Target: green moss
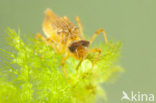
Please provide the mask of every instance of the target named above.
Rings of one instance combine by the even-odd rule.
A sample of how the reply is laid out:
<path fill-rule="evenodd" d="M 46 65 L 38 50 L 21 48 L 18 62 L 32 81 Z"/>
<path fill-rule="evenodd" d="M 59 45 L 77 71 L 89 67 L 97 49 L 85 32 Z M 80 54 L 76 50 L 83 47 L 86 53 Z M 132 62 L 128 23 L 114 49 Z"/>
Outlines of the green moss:
<path fill-rule="evenodd" d="M 104 91 L 100 84 L 108 82 L 117 72 L 122 72 L 123 70 L 117 63 L 117 59 L 120 53 L 121 42 L 111 43 L 111 46 L 107 46 L 103 44 L 99 47 L 102 51 L 102 55 L 97 63 L 93 69 L 93 72 L 91 72 L 91 67 L 92 61 L 96 58 L 94 58 L 96 54 L 90 54 L 82 63 L 78 71 L 75 70 L 78 63 L 78 61 L 71 57 L 67 61 L 65 65 L 69 76 L 68 81 L 65 77 L 61 65 L 61 61 L 64 55 L 56 54 L 52 48 L 42 41 L 28 38 L 28 43 L 26 43 L 20 38 L 20 34 L 12 29 L 8 29 L 8 34 L 10 35 L 10 39 L 9 44 L 14 48 L 16 52 L 12 52 L 4 51 L 7 56 L 11 57 L 11 59 L 7 61 L 6 65 L 0 68 L 0 103 L 95 103 L 98 97 L 107 99 Z"/>

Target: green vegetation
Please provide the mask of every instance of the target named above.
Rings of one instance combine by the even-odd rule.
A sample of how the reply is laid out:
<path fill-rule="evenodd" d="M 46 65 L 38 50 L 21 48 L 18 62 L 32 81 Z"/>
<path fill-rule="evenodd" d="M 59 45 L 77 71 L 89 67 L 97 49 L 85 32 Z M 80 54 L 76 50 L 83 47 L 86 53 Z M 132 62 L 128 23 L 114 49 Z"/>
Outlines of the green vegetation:
<path fill-rule="evenodd" d="M 63 73 L 61 65 L 61 61 L 64 55 L 56 54 L 52 48 L 42 41 L 34 39 L 27 38 L 27 42 L 23 41 L 20 36 L 20 33 L 16 33 L 13 29 L 9 29 L 8 32 L 10 39 L 9 44 L 13 47 L 15 52 L 11 52 L 7 51 L 1 49 L 0 51 L 4 53 L 9 57 L 6 63 L 0 63 L 4 66 L 0 68 L 0 103 L 95 103 L 98 98 L 107 98 L 103 89 L 100 85 L 109 81 L 118 72 L 122 72 L 123 70 L 117 63 L 117 59 L 120 53 L 121 42 L 111 43 L 111 46 L 107 46 L 103 44 L 98 47 L 102 50 L 102 54 L 99 60 L 93 69 L 93 73 L 91 70 L 91 66 L 92 62 L 95 58 L 95 54 L 90 54 L 82 63 L 78 71 L 75 70 L 78 63 L 78 61 L 71 57 L 66 61 L 65 67 L 68 73 L 68 79 L 65 79 L 64 73 Z"/>

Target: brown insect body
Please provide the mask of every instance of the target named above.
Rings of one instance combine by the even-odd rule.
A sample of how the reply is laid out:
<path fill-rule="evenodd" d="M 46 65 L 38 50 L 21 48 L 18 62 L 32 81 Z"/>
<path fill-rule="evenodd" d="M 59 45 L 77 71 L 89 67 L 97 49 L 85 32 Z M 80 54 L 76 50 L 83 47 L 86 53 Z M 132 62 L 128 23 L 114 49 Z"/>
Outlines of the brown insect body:
<path fill-rule="evenodd" d="M 76 68 L 78 71 L 78 68 L 81 64 L 82 60 L 84 60 L 89 53 L 91 53 L 98 52 L 99 54 L 96 60 L 93 62 L 92 67 L 94 66 L 100 56 L 101 50 L 97 48 L 96 48 L 89 50 L 88 48 L 89 46 L 93 41 L 96 37 L 98 35 L 99 35 L 101 31 L 103 33 L 106 44 L 108 44 L 107 37 L 103 29 L 98 29 L 89 41 L 83 39 L 83 31 L 81 23 L 78 17 L 76 19 L 78 26 L 79 27 L 74 26 L 72 22 L 65 16 L 64 17 L 60 17 L 56 15 L 49 9 L 48 8 L 45 12 L 45 18 L 43 22 L 42 28 L 44 33 L 46 36 L 46 38 L 41 35 L 42 34 L 37 34 L 37 38 L 40 38 L 48 44 L 58 53 L 65 54 L 65 56 L 62 61 L 62 65 L 64 73 L 67 79 L 67 74 L 65 68 L 64 69 L 64 64 L 66 60 L 69 56 L 71 56 L 79 60 L 81 60 L 80 61 Z"/>
<path fill-rule="evenodd" d="M 71 21 L 66 17 L 61 18 L 61 17 L 56 16 L 52 11 L 48 9 L 45 13 L 46 13 L 45 19 L 43 23 L 43 30 L 45 34 L 56 46 L 57 51 L 55 52 L 62 53 L 68 52 L 69 54 L 77 59 L 81 60 L 82 59 L 87 55 L 87 48 L 89 45 L 85 46 L 84 43 L 88 42 L 87 43 L 89 44 L 89 41 L 83 40 L 82 41 L 82 36 L 81 36 L 79 28 L 73 25 Z"/>

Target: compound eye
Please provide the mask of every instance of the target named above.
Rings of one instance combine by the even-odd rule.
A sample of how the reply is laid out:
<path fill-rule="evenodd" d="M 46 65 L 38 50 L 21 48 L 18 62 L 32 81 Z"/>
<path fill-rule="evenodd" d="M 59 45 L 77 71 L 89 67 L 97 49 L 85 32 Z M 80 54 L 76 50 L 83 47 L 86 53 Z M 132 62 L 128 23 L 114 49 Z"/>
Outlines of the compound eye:
<path fill-rule="evenodd" d="M 81 45 L 85 47 L 88 47 L 89 46 L 89 42 L 87 41 L 83 41 Z"/>
<path fill-rule="evenodd" d="M 75 51 L 77 47 L 75 46 L 71 46 L 69 47 L 68 47 L 71 52 L 75 52 Z"/>
<path fill-rule="evenodd" d="M 81 43 L 83 44 L 81 45 L 86 47 L 87 46 L 86 43 Z"/>

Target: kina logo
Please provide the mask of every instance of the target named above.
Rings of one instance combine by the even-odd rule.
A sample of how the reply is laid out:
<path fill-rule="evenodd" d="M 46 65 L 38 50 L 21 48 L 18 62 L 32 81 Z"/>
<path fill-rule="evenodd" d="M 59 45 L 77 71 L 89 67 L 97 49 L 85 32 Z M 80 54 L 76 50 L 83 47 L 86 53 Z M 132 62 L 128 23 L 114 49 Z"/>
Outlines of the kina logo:
<path fill-rule="evenodd" d="M 142 101 L 147 102 L 153 102 L 154 100 L 154 94 L 150 93 L 150 94 L 138 92 L 133 92 L 132 90 L 129 94 L 129 96 L 127 92 L 123 91 L 122 90 L 122 94 L 121 101 L 127 101 L 125 100 L 130 101 L 137 101 L 144 102 Z"/>

